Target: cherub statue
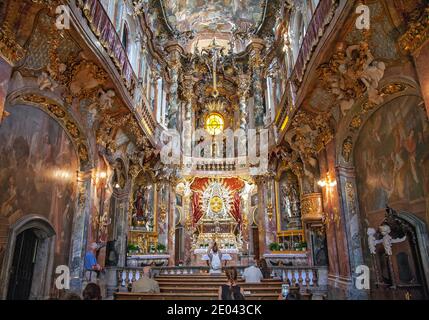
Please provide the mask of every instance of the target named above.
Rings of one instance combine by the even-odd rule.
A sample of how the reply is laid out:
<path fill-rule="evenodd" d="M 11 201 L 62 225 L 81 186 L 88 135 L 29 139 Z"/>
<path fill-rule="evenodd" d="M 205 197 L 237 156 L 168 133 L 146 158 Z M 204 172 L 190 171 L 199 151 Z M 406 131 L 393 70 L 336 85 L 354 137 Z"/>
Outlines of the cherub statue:
<path fill-rule="evenodd" d="M 49 90 L 53 92 L 58 86 L 58 83 L 49 76 L 47 72 L 43 71 L 39 76 L 37 82 L 39 86 L 39 89 L 43 91 L 44 90 Z"/>
<path fill-rule="evenodd" d="M 377 244 L 382 242 L 382 240 L 376 240 L 376 238 L 375 236 L 377 232 L 374 228 L 368 228 L 367 231 L 368 239 L 368 243 L 369 249 L 371 254 L 376 254 L 376 246 Z"/>
<path fill-rule="evenodd" d="M 101 88 L 98 93 L 99 97 L 100 109 L 102 110 L 106 110 L 112 108 L 113 100 L 114 96 L 115 98 L 115 94 L 114 90 L 107 90 L 105 93 Z"/>
<path fill-rule="evenodd" d="M 399 243 L 405 241 L 406 237 L 394 239 L 390 236 L 391 229 L 389 225 L 382 225 L 378 228 L 383 236 L 382 242 L 385 250 L 385 253 L 390 256 L 392 255 L 392 244 L 395 243 Z"/>

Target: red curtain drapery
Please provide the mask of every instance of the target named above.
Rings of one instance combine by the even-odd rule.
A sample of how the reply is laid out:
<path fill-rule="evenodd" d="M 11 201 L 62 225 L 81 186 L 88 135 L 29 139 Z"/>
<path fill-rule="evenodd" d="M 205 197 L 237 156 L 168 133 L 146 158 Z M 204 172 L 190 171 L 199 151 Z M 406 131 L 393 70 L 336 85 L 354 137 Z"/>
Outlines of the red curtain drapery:
<path fill-rule="evenodd" d="M 240 206 L 241 201 L 240 196 L 238 192 L 235 192 L 232 205 L 230 210 L 231 214 L 237 222 L 240 226 L 242 221 L 241 217 Z"/>
<path fill-rule="evenodd" d="M 203 213 L 200 207 L 200 197 L 199 193 L 195 192 L 193 194 L 192 204 L 193 216 L 193 223 L 194 225 L 199 222 L 203 215 Z"/>

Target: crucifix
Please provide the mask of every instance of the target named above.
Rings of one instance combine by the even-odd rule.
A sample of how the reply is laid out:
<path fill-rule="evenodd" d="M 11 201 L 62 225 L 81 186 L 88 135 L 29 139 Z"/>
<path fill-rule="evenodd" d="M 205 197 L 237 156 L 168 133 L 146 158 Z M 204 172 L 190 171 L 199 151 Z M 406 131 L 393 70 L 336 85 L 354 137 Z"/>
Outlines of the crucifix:
<path fill-rule="evenodd" d="M 207 48 L 209 50 L 205 50 L 212 58 L 213 81 L 213 88 L 212 95 L 215 99 L 216 98 L 220 95 L 217 89 L 217 63 L 219 55 L 219 53 L 221 53 L 224 48 L 216 43 L 216 38 L 214 38 L 212 42 Z"/>

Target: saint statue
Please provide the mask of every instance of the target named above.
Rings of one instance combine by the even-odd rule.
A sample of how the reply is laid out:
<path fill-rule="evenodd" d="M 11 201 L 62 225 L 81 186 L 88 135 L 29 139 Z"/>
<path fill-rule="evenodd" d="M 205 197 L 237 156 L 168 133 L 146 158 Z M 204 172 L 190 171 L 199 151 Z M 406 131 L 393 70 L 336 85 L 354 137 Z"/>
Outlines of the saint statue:
<path fill-rule="evenodd" d="M 140 186 L 137 190 L 135 195 L 134 208 L 135 206 L 137 220 L 145 220 L 146 214 L 147 201 L 146 190 L 147 189 L 142 186 Z"/>

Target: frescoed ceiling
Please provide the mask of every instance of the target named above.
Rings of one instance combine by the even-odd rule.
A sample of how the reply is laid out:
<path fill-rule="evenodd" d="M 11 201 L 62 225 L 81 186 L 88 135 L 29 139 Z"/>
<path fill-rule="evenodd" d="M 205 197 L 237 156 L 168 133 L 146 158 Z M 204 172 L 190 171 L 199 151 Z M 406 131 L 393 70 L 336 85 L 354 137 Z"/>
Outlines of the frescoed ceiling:
<path fill-rule="evenodd" d="M 263 22 L 268 1 L 266 0 L 160 0 L 162 5 L 165 18 L 170 27 L 180 33 L 191 31 L 198 33 L 221 33 L 230 32 L 234 27 L 240 30 L 257 29 Z"/>

